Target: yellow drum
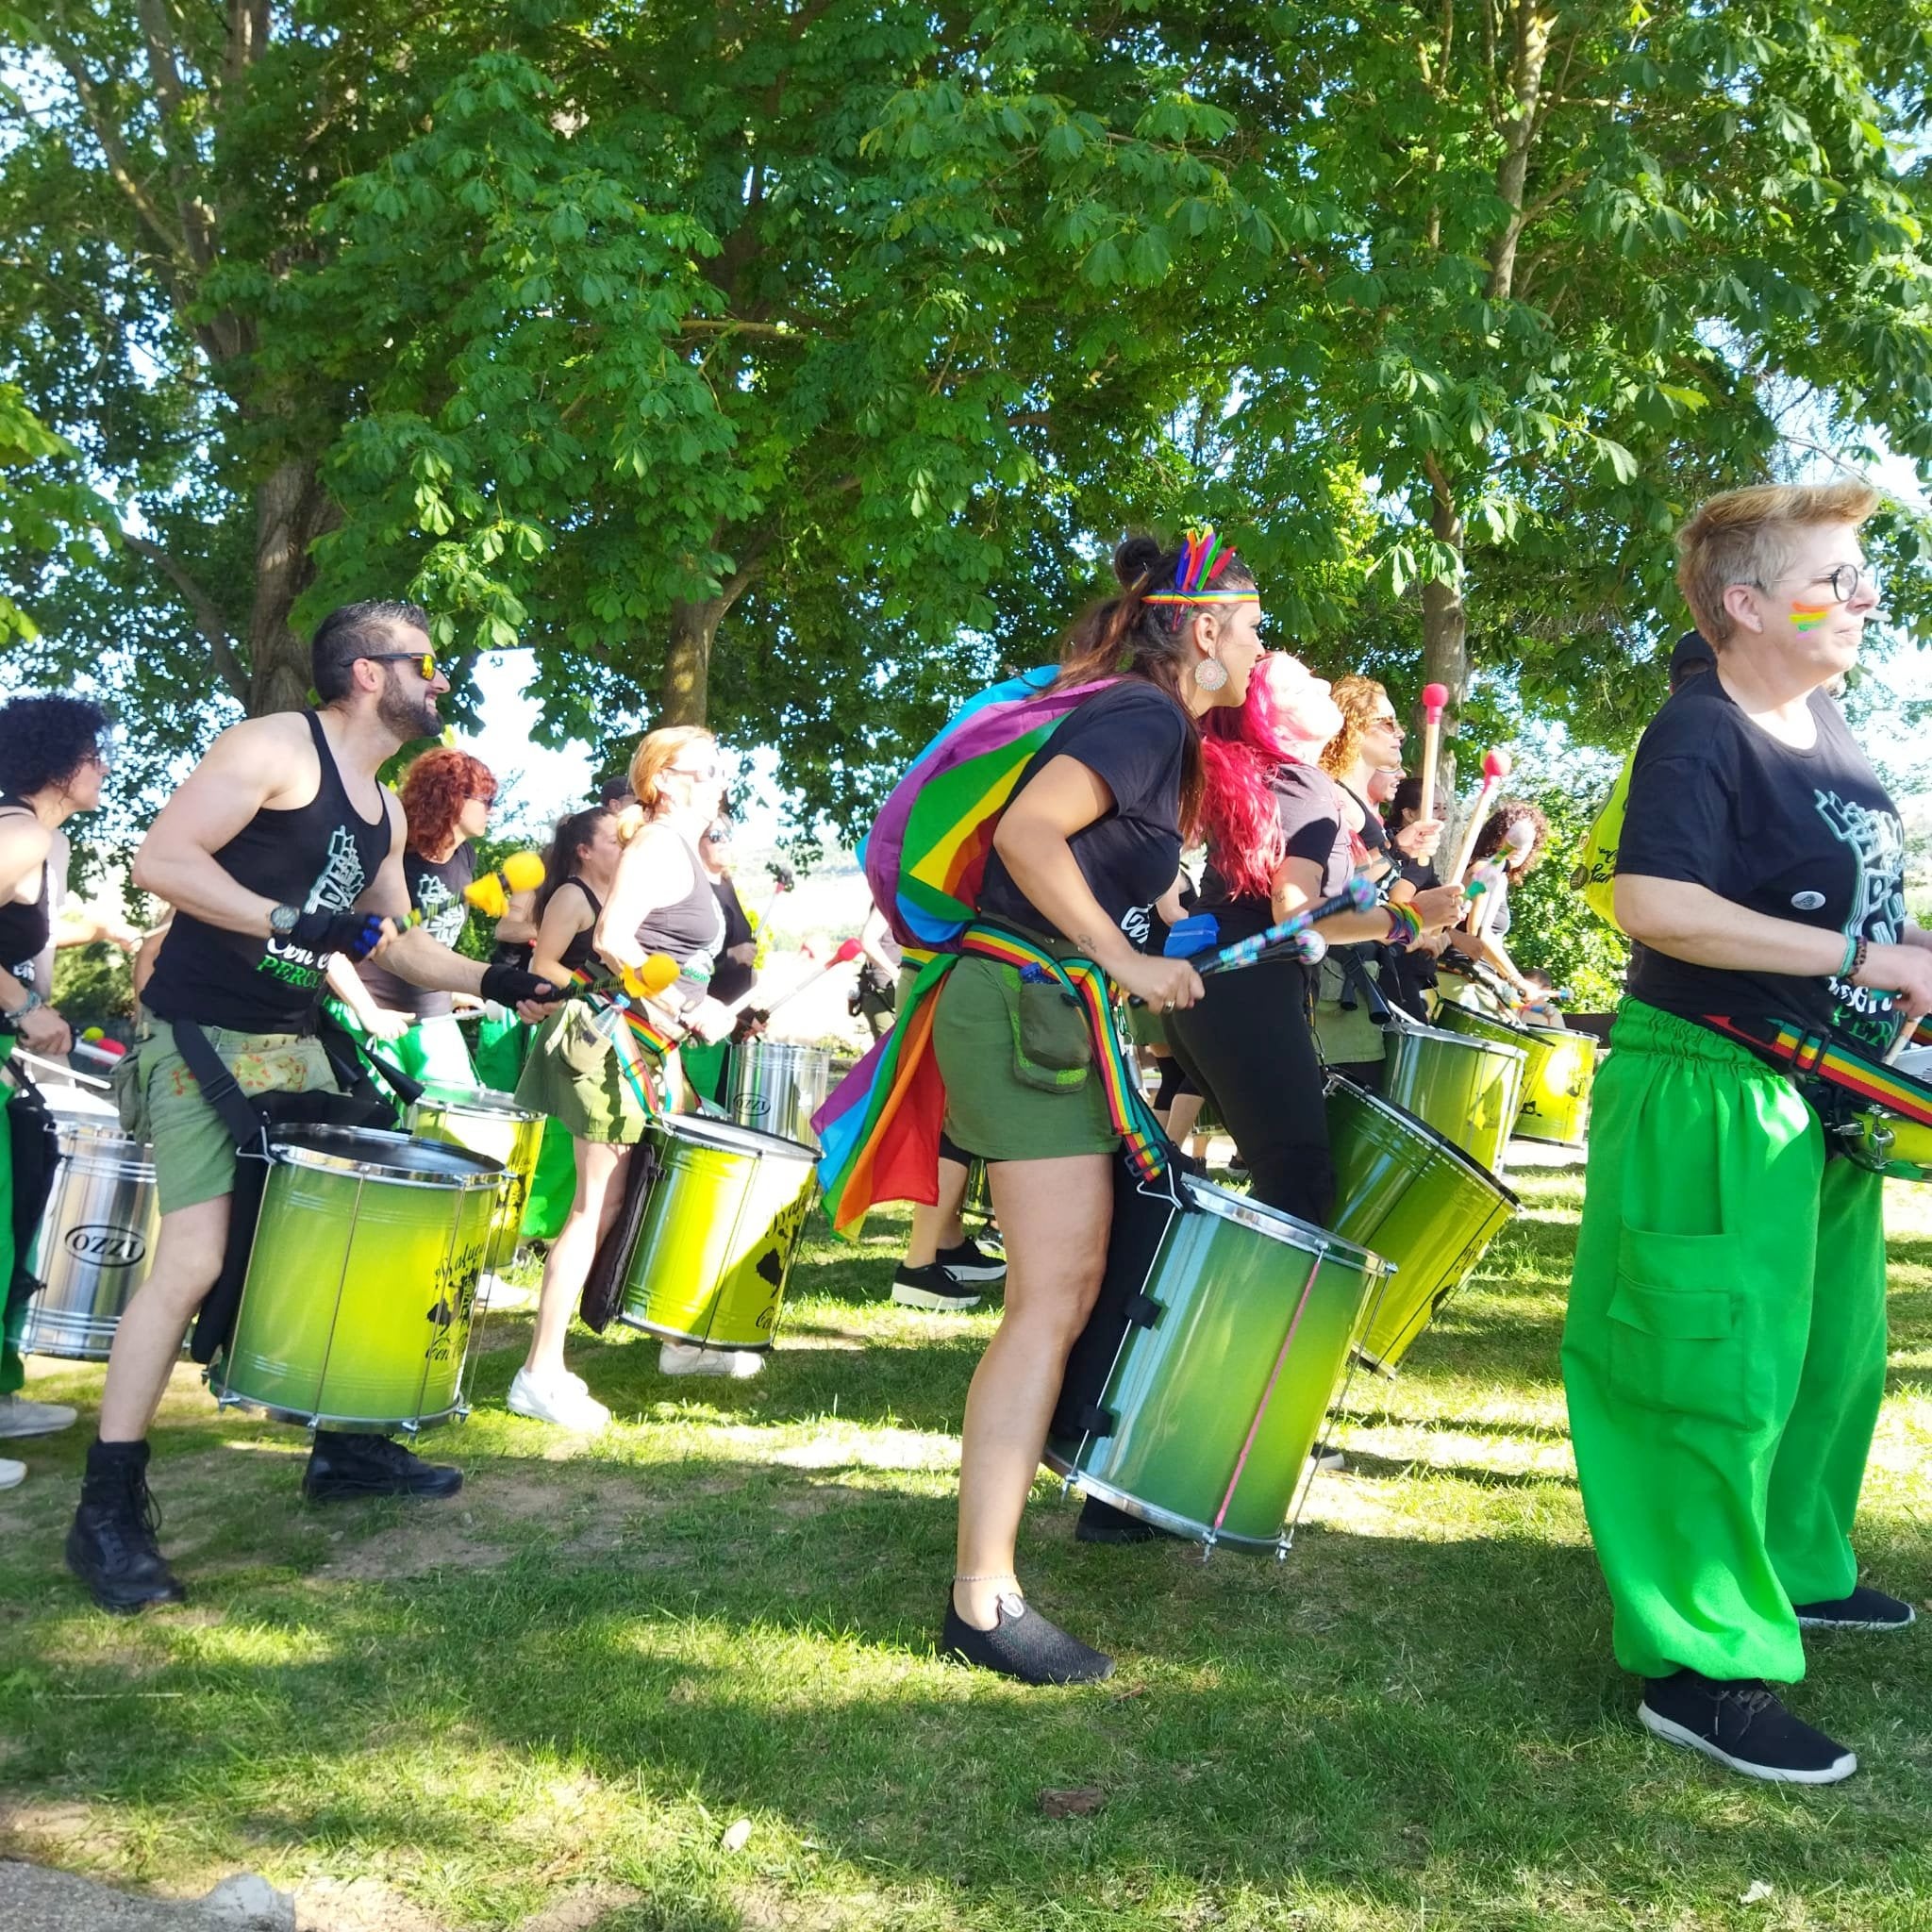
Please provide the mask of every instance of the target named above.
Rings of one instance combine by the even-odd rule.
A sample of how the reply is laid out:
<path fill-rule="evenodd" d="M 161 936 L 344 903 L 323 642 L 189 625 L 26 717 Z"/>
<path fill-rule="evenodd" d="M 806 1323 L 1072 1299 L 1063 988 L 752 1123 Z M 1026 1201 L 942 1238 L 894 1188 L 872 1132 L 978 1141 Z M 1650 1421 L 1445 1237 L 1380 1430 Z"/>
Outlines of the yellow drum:
<path fill-rule="evenodd" d="M 1533 1025 L 1489 1012 L 1472 1005 L 1450 1003 L 1440 1008 L 1436 1024 L 1444 1030 L 1520 1048 L 1526 1056 L 1519 1111 L 1511 1131 L 1517 1136 L 1531 1141 L 1574 1146 L 1584 1142 L 1596 1060 L 1595 1041 L 1591 1036 L 1565 1028 Z"/>
<path fill-rule="evenodd" d="M 1920 1182 L 1932 1180 L 1932 1129 L 1874 1106 L 1861 1109 L 1843 1128 L 1847 1155 L 1859 1165 L 1890 1177 Z"/>

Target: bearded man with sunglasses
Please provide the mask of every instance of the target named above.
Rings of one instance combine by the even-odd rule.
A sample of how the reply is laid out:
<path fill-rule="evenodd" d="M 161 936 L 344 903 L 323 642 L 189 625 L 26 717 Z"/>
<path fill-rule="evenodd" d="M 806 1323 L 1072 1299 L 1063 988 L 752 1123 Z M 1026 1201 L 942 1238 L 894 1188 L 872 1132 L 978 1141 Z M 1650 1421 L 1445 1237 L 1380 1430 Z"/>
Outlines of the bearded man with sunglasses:
<path fill-rule="evenodd" d="M 318 709 L 247 720 L 224 732 L 157 817 L 132 865 L 135 881 L 175 909 L 143 998 L 156 1026 L 116 1072 L 117 1097 L 128 1129 L 151 1141 L 161 1216 L 152 1269 L 122 1317 L 112 1348 L 98 1425 L 66 1551 L 68 1563 L 105 1608 L 127 1611 L 186 1595 L 158 1550 L 146 1478 L 149 1430 L 192 1319 L 219 1277 L 228 1240 L 237 1142 L 179 1048 L 196 1027 L 247 1101 L 333 1087 L 336 1074 L 316 1032 L 318 1004 L 331 956 L 375 958 L 413 986 L 481 995 L 540 1018 L 554 990 L 525 971 L 464 959 L 419 926 L 397 929 L 408 911 L 403 812 L 376 774 L 404 744 L 440 731 L 437 699 L 450 689 L 430 651 L 425 612 L 411 604 L 372 601 L 340 608 L 322 621 L 310 646 Z M 313 1501 L 387 1494 L 450 1495 L 461 1474 L 424 1462 L 387 1438 L 319 1431 L 302 1486 Z"/>

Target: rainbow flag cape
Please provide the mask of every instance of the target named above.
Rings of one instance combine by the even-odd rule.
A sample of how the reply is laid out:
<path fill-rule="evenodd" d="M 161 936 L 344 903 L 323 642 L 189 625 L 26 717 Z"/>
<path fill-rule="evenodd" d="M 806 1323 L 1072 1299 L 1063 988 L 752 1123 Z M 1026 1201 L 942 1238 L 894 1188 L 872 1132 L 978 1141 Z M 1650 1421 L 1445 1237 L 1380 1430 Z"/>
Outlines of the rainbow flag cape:
<path fill-rule="evenodd" d="M 931 1039 L 940 989 L 960 954 L 941 954 L 923 964 L 893 1026 L 837 1088 L 812 1122 L 824 1149 L 818 1168 L 827 1216 L 840 1235 L 854 1237 L 872 1205 L 883 1200 L 907 1200 L 932 1205 L 937 1201 L 939 1144 L 946 1097 Z M 1027 940 L 1000 929 L 974 925 L 960 936 L 959 950 L 1057 980 L 1084 1011 L 1095 1047 L 1094 1072 L 1127 1156 L 1143 1178 L 1158 1176 L 1167 1166 L 1167 1141 L 1138 1089 L 1114 1028 L 1103 973 L 1078 957 L 1061 959 Z"/>
<path fill-rule="evenodd" d="M 915 759 L 890 794 L 860 851 L 871 892 L 902 945 L 931 951 L 952 950 L 976 912 L 978 894 L 997 822 L 1027 764 L 1064 717 L 1080 703 L 1116 680 L 1105 679 L 1055 691 L 1056 667 L 1034 668 L 984 691 L 965 705 Z"/>

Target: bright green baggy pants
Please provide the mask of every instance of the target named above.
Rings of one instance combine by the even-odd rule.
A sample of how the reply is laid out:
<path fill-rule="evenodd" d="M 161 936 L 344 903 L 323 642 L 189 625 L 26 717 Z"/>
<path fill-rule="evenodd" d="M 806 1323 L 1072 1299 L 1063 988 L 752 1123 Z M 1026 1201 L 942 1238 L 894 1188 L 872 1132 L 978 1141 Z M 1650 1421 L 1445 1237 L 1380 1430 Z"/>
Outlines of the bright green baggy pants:
<path fill-rule="evenodd" d="M 1823 1127 L 1791 1081 L 1710 1029 L 1625 999 L 1593 1095 L 1586 1191 L 1562 1351 L 1569 1412 L 1586 1514 L 1613 1604 L 1615 1657 L 1629 1671 L 1652 1677 L 1685 1667 L 1716 1678 L 1801 1679 L 1806 1662 L 1792 1606 L 1845 1597 L 1857 1580 L 1850 1533 L 1887 1373 L 1882 1180 L 1842 1158 L 1826 1160 Z"/>

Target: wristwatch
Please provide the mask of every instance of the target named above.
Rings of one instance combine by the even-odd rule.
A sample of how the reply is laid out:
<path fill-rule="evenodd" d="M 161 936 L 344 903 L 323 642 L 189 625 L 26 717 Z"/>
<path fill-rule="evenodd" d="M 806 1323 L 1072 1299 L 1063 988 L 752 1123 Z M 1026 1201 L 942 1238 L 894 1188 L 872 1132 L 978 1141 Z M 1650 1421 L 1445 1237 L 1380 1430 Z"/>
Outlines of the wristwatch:
<path fill-rule="evenodd" d="M 283 903 L 275 907 L 269 916 L 269 924 L 272 935 L 280 938 L 287 938 L 292 933 L 301 916 L 301 909 L 294 905 Z"/>

